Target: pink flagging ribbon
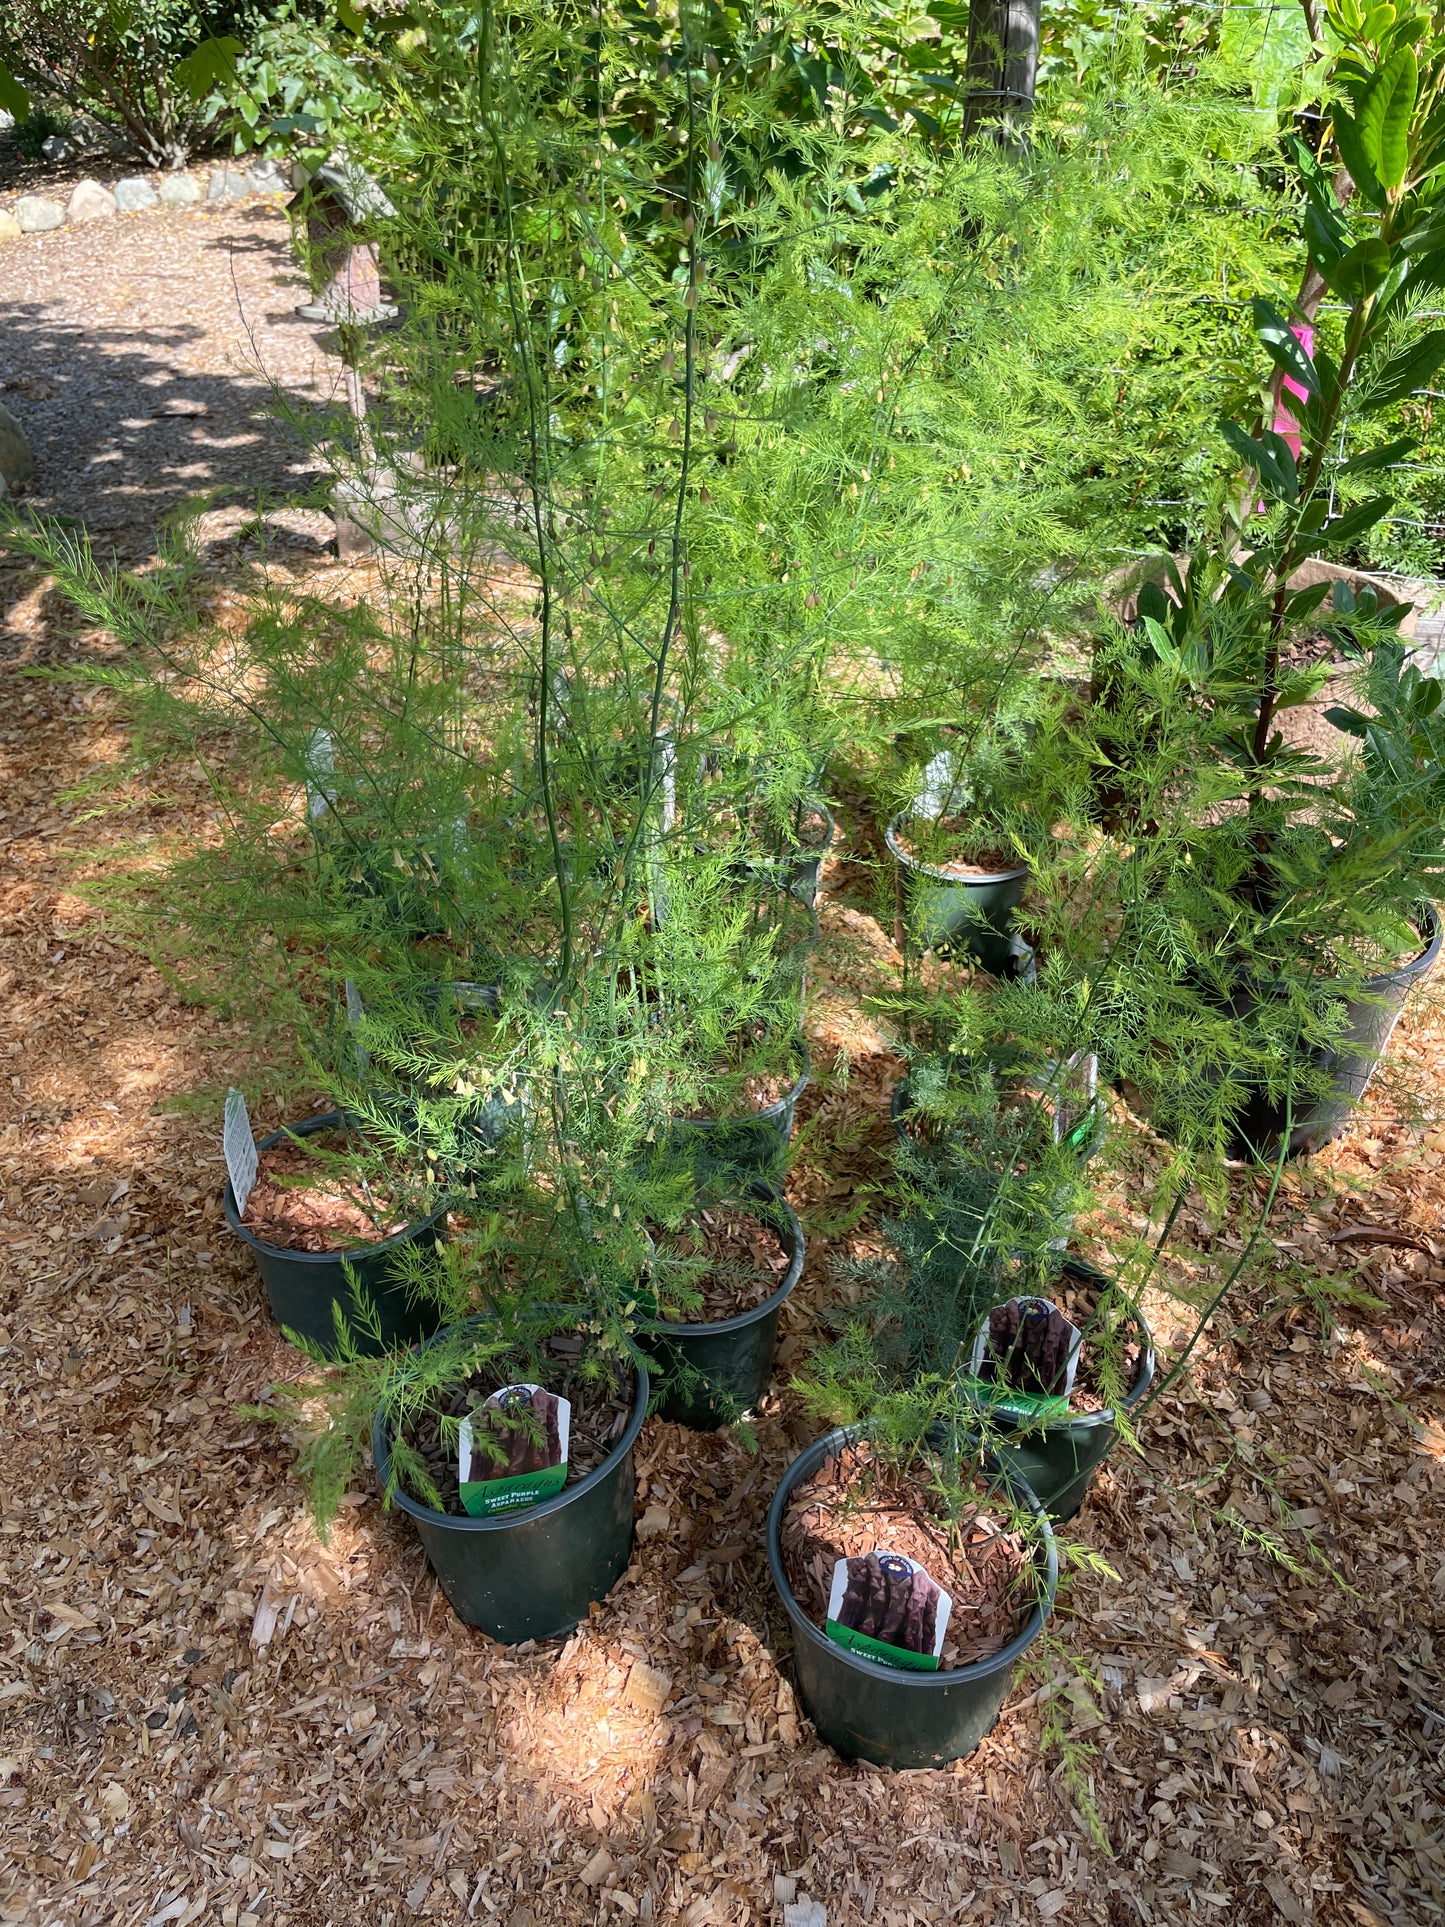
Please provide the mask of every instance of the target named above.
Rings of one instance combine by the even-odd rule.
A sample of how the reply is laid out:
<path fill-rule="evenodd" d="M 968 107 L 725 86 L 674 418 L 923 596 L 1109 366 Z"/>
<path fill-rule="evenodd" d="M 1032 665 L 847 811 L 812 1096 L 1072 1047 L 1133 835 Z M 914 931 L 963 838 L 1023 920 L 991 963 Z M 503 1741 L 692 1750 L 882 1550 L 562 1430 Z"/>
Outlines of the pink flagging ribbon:
<path fill-rule="evenodd" d="M 1300 428 L 1294 416 L 1283 403 L 1282 397 L 1286 394 L 1304 403 L 1307 399 L 1307 392 L 1301 384 L 1287 374 L 1282 381 L 1281 398 L 1277 405 L 1273 428 L 1286 442 L 1296 460 L 1300 457 L 1302 444 Z M 1315 332 L 1311 324 L 1292 324 L 1292 331 L 1307 356 L 1312 358 Z"/>

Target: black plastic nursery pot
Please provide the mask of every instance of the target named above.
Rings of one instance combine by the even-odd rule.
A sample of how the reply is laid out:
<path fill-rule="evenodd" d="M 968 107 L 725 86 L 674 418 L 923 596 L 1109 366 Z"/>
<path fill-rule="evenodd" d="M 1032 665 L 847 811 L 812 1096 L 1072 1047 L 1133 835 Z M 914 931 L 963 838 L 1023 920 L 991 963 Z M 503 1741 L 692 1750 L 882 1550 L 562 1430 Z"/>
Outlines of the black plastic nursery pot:
<path fill-rule="evenodd" d="M 771 1105 L 741 1117 L 714 1119 L 670 1119 L 667 1129 L 672 1146 L 691 1157 L 697 1169 L 763 1175 L 780 1169 L 793 1133 L 797 1103 L 810 1078 L 810 1055 L 805 1041 L 800 1035 L 793 1040 L 794 1056 L 800 1067 L 798 1076 L 788 1091 Z"/>
<path fill-rule="evenodd" d="M 1040 1636 L 1052 1606 L 1058 1578 L 1057 1552 L 1047 1518 L 1024 1480 L 998 1465 L 1015 1501 L 1034 1513 L 1041 1527 L 1037 1559 L 1044 1592 L 1021 1632 L 994 1658 L 948 1672 L 903 1672 L 836 1645 L 803 1611 L 792 1594 L 782 1562 L 780 1536 L 786 1506 L 794 1488 L 858 1434 L 840 1429 L 809 1446 L 787 1471 L 775 1495 L 767 1522 L 767 1545 L 772 1578 L 792 1625 L 796 1674 L 803 1705 L 823 1741 L 845 1756 L 896 1769 L 941 1767 L 972 1752 L 996 1723 L 1016 1662 Z"/>
<path fill-rule="evenodd" d="M 686 1324 L 659 1320 L 639 1331 L 638 1341 L 645 1353 L 656 1362 L 664 1385 L 657 1409 L 662 1418 L 699 1430 L 713 1430 L 751 1409 L 766 1390 L 773 1363 L 782 1308 L 801 1276 L 805 1255 L 803 1231 L 794 1211 L 773 1186 L 758 1181 L 735 1201 L 753 1206 L 759 1219 L 775 1228 L 791 1262 L 778 1289 L 761 1304 L 730 1319 Z"/>
<path fill-rule="evenodd" d="M 1423 948 L 1404 964 L 1366 979 L 1360 997 L 1344 1000 L 1347 1022 L 1336 1049 L 1312 1054 L 1316 1064 L 1330 1076 L 1332 1091 L 1290 1129 L 1288 1156 L 1310 1155 L 1340 1135 L 1373 1077 L 1413 986 L 1429 975 L 1439 959 L 1445 928 L 1433 907 L 1422 904 L 1417 912 Z M 1285 1105 L 1258 1094 L 1249 1101 L 1237 1120 L 1230 1149 L 1233 1156 L 1273 1163 L 1289 1116 Z"/>
<path fill-rule="evenodd" d="M 633 1451 L 648 1409 L 649 1377 L 641 1366 L 636 1372 L 633 1412 L 623 1436 L 606 1459 L 588 1475 L 552 1498 L 525 1510 L 489 1517 L 452 1516 L 421 1505 L 398 1486 L 394 1502 L 413 1519 L 436 1579 L 459 1618 L 506 1645 L 565 1636 L 585 1617 L 591 1603 L 602 1600 L 629 1564 L 633 1539 L 635 1485 Z M 390 1442 L 384 1411 L 378 1411 L 373 1422 L 372 1455 L 383 1491 L 390 1477 Z"/>
<path fill-rule="evenodd" d="M 993 977 L 1006 978 L 1025 974 L 1033 955 L 1012 927 L 1013 913 L 1021 901 L 1032 871 L 1026 863 L 1004 871 L 954 875 L 914 858 L 902 846 L 898 833 L 908 818 L 901 813 L 886 826 L 885 841 L 903 876 L 908 896 L 908 929 L 919 949 L 961 951 L 973 956 Z"/>
<path fill-rule="evenodd" d="M 222 1199 L 226 1221 L 254 1254 L 276 1323 L 310 1340 L 328 1356 L 336 1356 L 339 1349 L 336 1316 L 339 1309 L 357 1353 L 372 1357 L 427 1338 L 438 1328 L 435 1308 L 410 1296 L 397 1266 L 404 1247 L 444 1240 L 449 1200 L 444 1199 L 428 1216 L 386 1240 L 345 1252 L 313 1253 L 274 1246 L 256 1237 L 241 1221 L 229 1180 Z M 304 1137 L 342 1125 L 342 1114 L 332 1111 L 300 1122 L 259 1140 L 260 1153 L 291 1137 Z"/>
<path fill-rule="evenodd" d="M 805 816 L 816 821 L 816 830 L 795 848 L 779 856 L 741 860 L 735 873 L 742 878 L 765 878 L 786 891 L 811 910 L 816 904 L 822 864 L 832 846 L 836 833 L 836 823 L 827 805 L 817 798 L 810 798 L 805 807 Z"/>
<path fill-rule="evenodd" d="M 977 1398 L 980 1414 L 987 1413 L 989 1445 L 1000 1462 L 1028 1485 L 1052 1521 L 1060 1524 L 1076 1516 L 1097 1473 L 1119 1438 L 1119 1413 L 1130 1413 L 1141 1403 L 1154 1378 L 1155 1362 L 1152 1335 L 1141 1314 L 1131 1313 L 1130 1323 L 1137 1334 L 1140 1356 L 1133 1385 L 1117 1407 L 1073 1416 L 1043 1425 L 1010 1408 L 1002 1391 L 996 1399 Z M 1065 1261 L 1063 1272 L 1098 1282 L 1102 1275 L 1076 1261 Z"/>

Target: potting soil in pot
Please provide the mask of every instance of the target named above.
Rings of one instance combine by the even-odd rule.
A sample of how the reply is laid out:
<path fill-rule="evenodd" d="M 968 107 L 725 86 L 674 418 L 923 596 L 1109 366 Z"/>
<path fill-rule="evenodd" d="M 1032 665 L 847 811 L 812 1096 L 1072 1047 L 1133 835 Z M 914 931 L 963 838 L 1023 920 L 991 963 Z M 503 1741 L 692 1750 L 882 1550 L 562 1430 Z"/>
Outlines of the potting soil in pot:
<path fill-rule="evenodd" d="M 855 1444 L 824 1460 L 815 1476 L 795 1489 L 782 1523 L 781 1550 L 788 1583 L 799 1606 L 821 1628 L 826 1628 L 837 1563 L 886 1550 L 922 1568 L 951 1601 L 938 1667 L 946 1672 L 993 1657 L 1017 1635 L 1036 1604 L 1031 1559 L 1024 1538 L 979 1498 L 952 1527 L 934 1508 L 934 1497 L 896 1467 L 877 1459 L 867 1445 Z"/>
<path fill-rule="evenodd" d="M 657 1230 L 652 1235 L 658 1256 L 676 1263 L 662 1265 L 655 1275 L 660 1317 L 674 1322 L 701 1323 L 733 1318 L 766 1301 L 780 1286 L 791 1264 L 777 1231 L 742 1206 L 726 1203 L 698 1209 L 676 1230 Z M 675 1301 L 681 1292 L 701 1294 L 701 1304 L 683 1311 Z"/>
<path fill-rule="evenodd" d="M 936 819 L 925 826 L 917 819 L 912 819 L 913 827 L 903 824 L 895 831 L 895 841 L 910 859 L 942 874 L 964 880 L 976 877 L 1006 875 L 1022 868 L 1022 860 L 1017 853 L 980 835 L 977 823 L 966 817 Z"/>
<path fill-rule="evenodd" d="M 475 1505 L 464 1504 L 459 1473 L 458 1428 L 449 1426 L 444 1438 L 442 1421 L 473 1419 L 474 1428 L 484 1422 L 478 1416 L 494 1394 L 523 1382 L 528 1390 L 548 1393 L 568 1405 L 563 1488 L 577 1483 L 604 1462 L 626 1430 L 633 1409 L 634 1387 L 631 1373 L 615 1367 L 600 1377 L 585 1376 L 575 1368 L 581 1341 L 564 1338 L 551 1341 L 548 1360 L 531 1376 L 506 1372 L 503 1366 L 485 1368 L 451 1391 L 440 1394 L 435 1405 L 405 1422 L 402 1435 L 422 1458 L 447 1514 L 479 1517 Z M 519 1427 L 524 1440 L 532 1429 L 544 1430 L 550 1413 L 544 1400 L 538 1428 Z M 518 1453 L 518 1473 L 543 1468 L 525 1463 L 531 1455 Z M 486 1476 L 479 1464 L 473 1464 L 474 1478 Z M 552 1494 L 540 1491 L 532 1503 Z"/>
<path fill-rule="evenodd" d="M 341 1252 L 378 1243 L 405 1229 L 412 1216 L 359 1177 L 333 1164 L 328 1166 L 300 1144 L 284 1140 L 259 1153 L 258 1170 L 241 1222 L 260 1241 L 281 1249 L 316 1253 Z M 355 1149 L 355 1141 L 337 1129 L 314 1133 L 305 1144 L 336 1153 Z"/>
<path fill-rule="evenodd" d="M 761 1059 L 769 1037 L 761 1027 L 756 1033 L 738 1038 L 728 1056 L 715 1066 L 710 1084 L 722 1083 L 727 1095 L 721 1100 L 678 1113 L 685 1122 L 708 1122 L 723 1116 L 730 1120 L 766 1110 L 786 1097 L 797 1081 L 802 1068 L 790 1043 L 782 1054 L 782 1062 L 749 1064 L 749 1059 Z"/>

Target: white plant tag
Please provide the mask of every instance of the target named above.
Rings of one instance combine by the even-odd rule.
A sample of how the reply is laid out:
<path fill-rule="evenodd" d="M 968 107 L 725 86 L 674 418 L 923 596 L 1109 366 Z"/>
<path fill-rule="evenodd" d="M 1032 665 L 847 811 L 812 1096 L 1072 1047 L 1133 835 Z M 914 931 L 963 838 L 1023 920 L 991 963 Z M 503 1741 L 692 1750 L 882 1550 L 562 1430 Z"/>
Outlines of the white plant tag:
<path fill-rule="evenodd" d="M 915 800 L 913 813 L 923 818 L 936 819 L 942 815 L 950 795 L 956 785 L 956 770 L 955 757 L 951 751 L 942 750 L 933 757 L 924 770 L 924 785 Z"/>
<path fill-rule="evenodd" d="M 993 1348 L 992 1312 L 981 1321 L 972 1350 L 969 1370 L 974 1381 L 997 1387 L 1000 1403 L 1043 1414 L 1065 1411 L 1074 1384 L 1084 1335 L 1047 1298 L 1017 1297 L 994 1309 L 998 1311 L 1017 1309 L 1020 1319 L 1019 1334 L 1010 1353 L 1000 1358 Z M 1028 1365 L 1021 1345 L 1024 1321 L 1046 1321 L 1057 1318 L 1069 1335 L 1062 1389 L 1052 1393 L 1032 1392 L 1017 1387 L 1011 1374 Z M 985 1368 L 991 1361 L 1000 1375 L 985 1382 Z"/>
<path fill-rule="evenodd" d="M 866 1555 L 838 1559 L 834 1565 L 825 1629 L 830 1640 L 875 1660 L 907 1670 L 937 1670 L 951 1613 L 952 1599 L 915 1560 L 884 1548 Z"/>
<path fill-rule="evenodd" d="M 676 800 L 676 746 L 671 724 L 666 724 L 660 727 L 654 739 L 654 749 L 659 758 L 661 781 L 661 826 L 664 836 L 669 836 L 675 831 L 677 811 Z"/>
<path fill-rule="evenodd" d="M 463 1419 L 458 1429 L 458 1481 L 463 1507 L 472 1517 L 519 1510 L 556 1495 L 565 1484 L 570 1436 L 570 1401 L 545 1392 L 539 1385 L 525 1382 L 501 1388 L 487 1399 L 481 1409 L 505 1415 L 510 1407 L 529 1407 L 540 1427 L 541 1437 L 520 1425 L 509 1427 L 508 1462 L 500 1465 L 488 1459 L 474 1466 L 474 1429 L 471 1415 Z"/>
<path fill-rule="evenodd" d="M 223 1136 L 223 1148 L 238 1215 L 243 1216 L 258 1172 L 258 1157 L 252 1128 L 243 1094 L 233 1087 L 228 1092 L 225 1109 Z"/>
<path fill-rule="evenodd" d="M 358 990 L 353 980 L 348 977 L 345 981 L 345 993 L 348 1022 L 353 1034 L 355 1054 L 359 1068 L 364 1071 L 370 1067 L 370 1054 L 360 1040 L 361 1027 L 364 1017 L 364 1006 Z"/>
<path fill-rule="evenodd" d="M 310 738 L 304 760 L 307 793 L 308 821 L 316 822 L 336 801 L 335 764 L 333 739 L 328 731 L 317 727 Z"/>
<path fill-rule="evenodd" d="M 1053 1083 L 1055 1102 L 1053 1125 L 1054 1144 L 1062 1144 L 1089 1120 L 1097 1101 L 1097 1082 L 1098 1062 L 1096 1054 L 1079 1052 L 1066 1059 Z"/>

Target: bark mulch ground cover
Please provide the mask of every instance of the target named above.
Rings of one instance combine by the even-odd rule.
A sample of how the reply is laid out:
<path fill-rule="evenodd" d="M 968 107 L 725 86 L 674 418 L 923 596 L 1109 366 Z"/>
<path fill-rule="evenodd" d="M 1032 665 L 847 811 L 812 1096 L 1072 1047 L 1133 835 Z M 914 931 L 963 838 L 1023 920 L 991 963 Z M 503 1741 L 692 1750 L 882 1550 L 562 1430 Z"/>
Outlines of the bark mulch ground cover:
<path fill-rule="evenodd" d="M 1067 1534 L 1113 1569 L 1076 1569 L 994 1735 L 954 1770 L 893 1777 L 841 1761 L 813 1739 L 789 1684 L 786 1625 L 767 1580 L 761 1528 L 778 1475 L 810 1433 L 787 1378 L 851 1290 L 839 1259 L 878 1240 L 871 1215 L 888 1180 L 893 1043 L 862 1000 L 897 977 L 890 938 L 861 906 L 863 827 L 846 815 L 828 872 L 808 1025 L 816 1079 L 805 1096 L 790 1194 L 808 1233 L 807 1270 L 784 1312 L 781 1361 L 755 1445 L 648 1421 L 638 1447 L 639 1527 L 633 1562 L 607 1602 L 560 1646 L 502 1651 L 452 1619 L 409 1528 L 358 1486 L 325 1546 L 310 1527 L 283 1440 L 239 1411 L 303 1367 L 269 1323 L 256 1274 L 221 1222 L 220 1093 L 254 1063 L 246 1033 L 180 1001 L 66 886 L 111 840 L 209 827 L 199 774 L 177 769 L 165 807 L 141 802 L 121 822 L 83 821 L 59 797 L 89 767 L 125 757 L 127 734 L 102 698 L 25 676 L 93 646 L 33 579 L 9 575 L 0 691 L 0 1920 L 83 1927 L 407 1927 L 413 1919 L 546 1927 L 629 1922 L 839 1924 L 1233 1922 L 1409 1927 L 1445 1917 L 1440 1751 L 1445 1732 L 1445 1130 L 1439 1129 L 1445 1038 L 1440 991 L 1419 998 L 1395 1035 L 1390 1070 L 1345 1141 L 1289 1177 L 1267 1241 L 1189 1375 L 1148 1413 L 1140 1455 L 1121 1450 Z M 1111 1133 L 1100 1204 L 1079 1242 L 1102 1265 L 1138 1233 L 1150 1147 Z M 1229 1216 L 1187 1212 L 1171 1285 L 1204 1296 L 1239 1252 L 1252 1186 L 1241 1176 Z M 174 300 L 214 294 L 206 216 Z M 1159 1292 L 1147 1304 L 1166 1363 L 1187 1328 L 1179 1303 Z M 281 1101 L 253 1107 L 259 1129 L 284 1122 Z"/>

